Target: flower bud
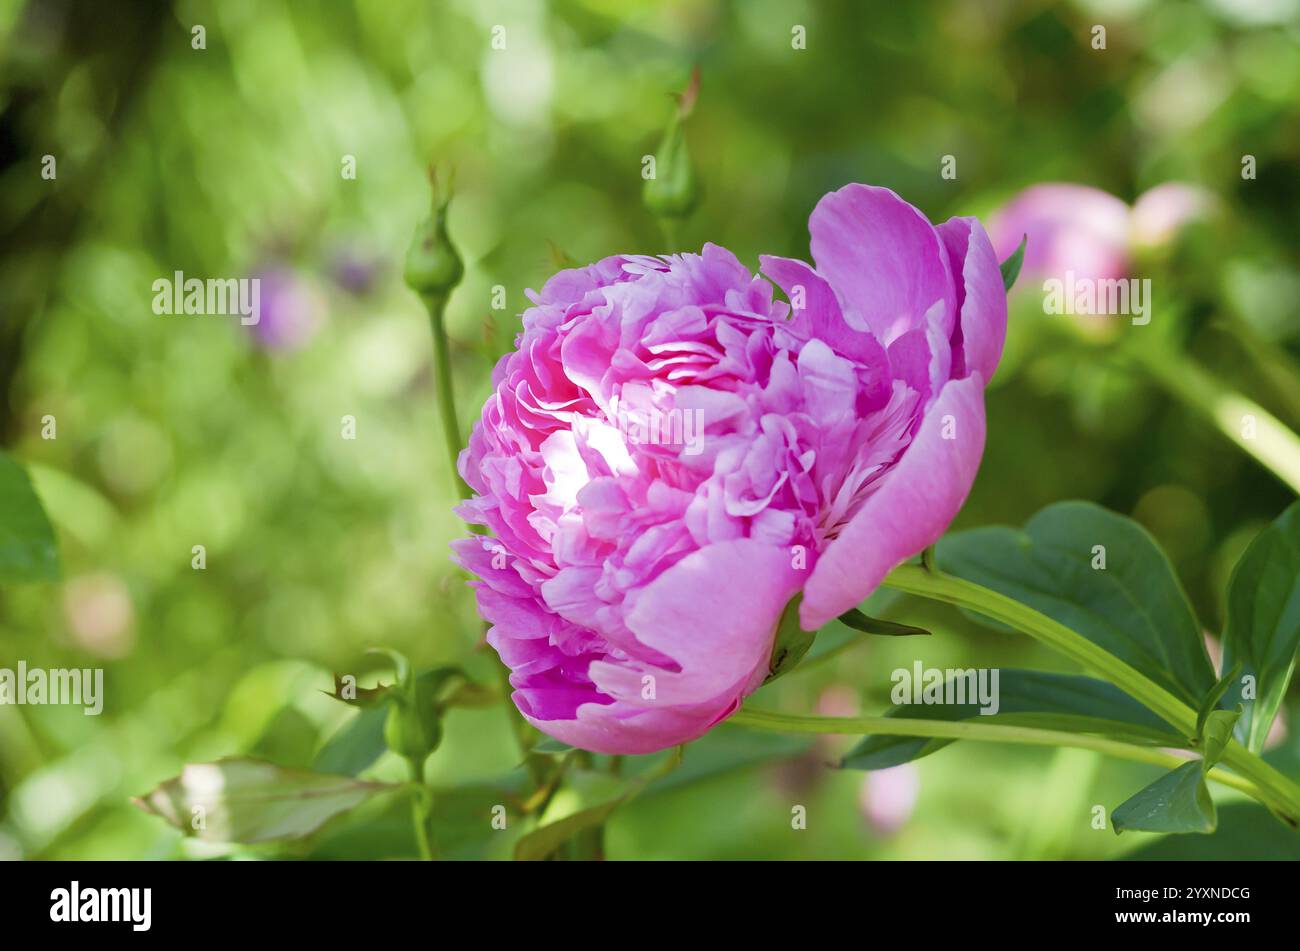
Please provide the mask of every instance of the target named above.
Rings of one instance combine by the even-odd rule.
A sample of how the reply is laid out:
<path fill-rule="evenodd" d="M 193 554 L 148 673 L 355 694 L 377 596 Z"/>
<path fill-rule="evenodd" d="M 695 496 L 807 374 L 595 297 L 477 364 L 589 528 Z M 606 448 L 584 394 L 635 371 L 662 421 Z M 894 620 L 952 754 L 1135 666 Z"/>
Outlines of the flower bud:
<path fill-rule="evenodd" d="M 460 281 L 464 272 L 463 260 L 449 238 L 446 225 L 447 210 L 452 196 L 451 183 L 441 189 L 435 169 L 430 167 L 430 176 L 433 194 L 431 215 L 419 225 L 408 249 L 404 270 L 404 279 L 408 286 L 424 298 L 447 297 Z"/>
<path fill-rule="evenodd" d="M 689 85 L 679 98 L 678 107 L 668 126 L 655 158 L 655 175 L 644 182 L 643 201 L 650 212 L 660 218 L 683 218 L 689 215 L 698 203 L 700 191 L 698 180 L 687 147 L 682 125 L 693 109 L 699 90 L 699 68 L 693 71 Z"/>

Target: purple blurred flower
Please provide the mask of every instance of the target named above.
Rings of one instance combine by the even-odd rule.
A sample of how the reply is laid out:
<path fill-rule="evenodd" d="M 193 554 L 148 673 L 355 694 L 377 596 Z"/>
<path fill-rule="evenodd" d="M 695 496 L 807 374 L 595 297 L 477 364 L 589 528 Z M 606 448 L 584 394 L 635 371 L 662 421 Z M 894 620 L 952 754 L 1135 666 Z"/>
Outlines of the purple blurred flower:
<path fill-rule="evenodd" d="M 375 257 L 366 255 L 353 246 L 338 248 L 331 257 L 330 271 L 335 282 L 341 288 L 351 294 L 361 296 L 369 292 L 374 286 L 381 272 L 381 262 Z"/>
<path fill-rule="evenodd" d="M 914 764 L 906 763 L 889 768 L 868 772 L 864 778 L 859 794 L 859 805 L 863 816 L 874 830 L 882 834 L 888 835 L 896 832 L 910 819 L 919 795 L 919 774 Z"/>
<path fill-rule="evenodd" d="M 294 350 L 306 345 L 317 332 L 323 320 L 325 303 L 319 291 L 293 269 L 282 265 L 272 265 L 252 275 L 260 281 L 260 318 L 256 324 L 249 325 L 256 341 L 264 347 L 275 350 Z"/>
<path fill-rule="evenodd" d="M 985 444 L 983 390 L 999 359 L 1006 330 L 1006 301 L 994 251 L 977 220 L 957 217 L 937 227 L 888 189 L 850 185 L 821 199 L 809 222 L 816 269 L 798 260 L 763 256 L 763 272 L 789 296 L 794 311 L 721 246 L 669 257 L 618 256 L 552 276 L 525 314 L 517 348 L 496 366 L 493 391 L 460 459 L 460 472 L 478 494 L 457 511 L 494 532 L 454 543 L 460 562 L 483 579 L 475 583 L 480 611 L 493 625 L 487 638 L 510 668 L 515 704 L 538 729 L 577 746 L 612 754 L 649 752 L 696 738 L 733 711 L 766 677 L 777 622 L 790 597 L 803 590 L 799 622 L 812 631 L 869 596 L 890 569 L 937 539 L 966 499 Z"/>

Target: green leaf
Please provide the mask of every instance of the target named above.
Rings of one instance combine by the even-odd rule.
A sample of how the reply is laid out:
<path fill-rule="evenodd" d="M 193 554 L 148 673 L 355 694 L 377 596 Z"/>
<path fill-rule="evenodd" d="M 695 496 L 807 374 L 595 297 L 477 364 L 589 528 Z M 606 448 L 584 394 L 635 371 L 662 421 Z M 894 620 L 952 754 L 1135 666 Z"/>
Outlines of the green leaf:
<path fill-rule="evenodd" d="M 872 617 L 855 608 L 837 617 L 840 622 L 854 630 L 873 635 L 892 636 L 903 636 L 930 635 L 931 632 L 922 628 Z"/>
<path fill-rule="evenodd" d="M 514 857 L 517 861 L 534 861 L 548 858 L 567 842 L 582 834 L 600 827 L 620 806 L 634 798 L 647 788 L 673 772 L 682 762 L 682 747 L 677 747 L 652 767 L 641 772 L 624 788 L 623 792 L 595 805 L 584 808 L 559 820 L 541 826 L 524 836 L 516 843 Z M 600 780 L 607 780 L 608 776 L 601 776 Z"/>
<path fill-rule="evenodd" d="M 371 688 L 364 688 L 357 685 L 353 676 L 349 682 L 350 675 L 342 676 L 336 673 L 334 677 L 334 691 L 321 691 L 332 698 L 353 706 L 368 708 L 382 706 L 389 698 L 394 686 L 381 684 Z"/>
<path fill-rule="evenodd" d="M 1216 683 L 1197 619 L 1165 555 L 1144 528 L 1133 521 L 1088 502 L 1073 501 L 1054 504 L 1037 513 L 1022 530 L 1006 527 L 982 528 L 946 536 L 936 547 L 941 570 L 990 588 L 1046 614 L 1107 650 L 1195 709 Z"/>
<path fill-rule="evenodd" d="M 1014 252 L 1004 261 L 1000 265 L 1001 272 L 1005 291 L 1009 292 L 1017 279 L 1022 266 L 1027 240 L 1026 234 Z"/>
<path fill-rule="evenodd" d="M 1153 839 L 1131 852 L 1118 858 L 1122 861 L 1300 861 L 1300 835 L 1279 835 L 1277 821 L 1267 809 L 1252 802 L 1225 804 L 1218 812 L 1217 831 L 1211 835 L 1197 836 L 1167 836 Z"/>
<path fill-rule="evenodd" d="M 382 793 L 401 788 L 388 784 L 362 781 L 349 777 L 285 768 L 257 760 L 239 758 L 186 766 L 181 774 L 135 802 L 143 809 L 163 819 L 186 834 L 206 841 L 248 843 L 301 838 L 312 834 L 329 820 Z"/>
<path fill-rule="evenodd" d="M 1130 830 L 1169 833 L 1213 833 L 1217 824 L 1216 810 L 1205 783 L 1201 762 L 1193 761 L 1176 768 L 1140 791 L 1115 809 L 1112 814 L 1112 826 L 1116 834 Z"/>
<path fill-rule="evenodd" d="M 1226 694 L 1229 705 L 1241 704 L 1244 711 L 1238 730 L 1243 743 L 1253 752 L 1260 752 L 1292 677 L 1300 644 L 1300 502 L 1294 503 L 1255 538 L 1234 569 L 1229 586 L 1224 645 L 1224 669 L 1241 664 L 1241 676 Z"/>
<path fill-rule="evenodd" d="M 374 763 L 387 749 L 384 734 L 387 711 L 385 707 L 374 707 L 362 710 L 336 731 L 334 735 L 321 747 L 313 762 L 313 769 L 319 772 L 352 776 L 356 776 Z"/>
<path fill-rule="evenodd" d="M 531 748 L 530 752 L 535 753 L 552 755 L 569 753 L 574 747 L 559 740 L 547 736 Z"/>
<path fill-rule="evenodd" d="M 0 581 L 16 582 L 57 580 L 59 576 L 59 560 L 53 529 L 26 473 L 20 465 L 5 453 L 0 452 Z"/>
<path fill-rule="evenodd" d="M 1225 673 L 1201 702 L 1199 707 L 1196 728 L 1196 737 L 1200 737 L 1204 734 L 1205 723 L 1211 712 L 1218 708 L 1221 700 L 1228 689 L 1239 674 L 1241 665 L 1237 664 Z"/>
<path fill-rule="evenodd" d="M 1103 735 L 1145 744 L 1176 744 L 1181 741 L 1160 719 L 1114 685 L 1090 677 L 1028 670 L 1000 669 L 998 685 L 998 714 L 982 716 L 979 704 L 908 704 L 892 707 L 885 716 L 946 721 L 977 719 L 988 722 Z M 928 755 L 955 741 L 937 738 L 874 735 L 866 737 L 841 760 L 841 768 L 869 770 L 884 769 Z"/>
<path fill-rule="evenodd" d="M 516 844 L 514 858 L 518 861 L 536 861 L 545 859 L 571 839 L 584 832 L 601 826 L 617 808 L 630 798 L 631 792 L 572 814 L 556 822 L 548 823 L 522 837 Z"/>
<path fill-rule="evenodd" d="M 799 606 L 803 597 L 801 593 L 795 595 L 787 604 L 778 622 L 769 664 L 769 674 L 763 683 L 768 683 L 793 669 L 805 655 L 814 642 L 817 631 L 803 631 L 799 622 Z"/>
<path fill-rule="evenodd" d="M 1202 758 L 1203 771 L 1207 772 L 1218 762 L 1231 739 L 1235 725 L 1242 712 L 1240 706 L 1235 710 L 1214 710 L 1209 713 L 1198 736 L 1203 759 Z"/>

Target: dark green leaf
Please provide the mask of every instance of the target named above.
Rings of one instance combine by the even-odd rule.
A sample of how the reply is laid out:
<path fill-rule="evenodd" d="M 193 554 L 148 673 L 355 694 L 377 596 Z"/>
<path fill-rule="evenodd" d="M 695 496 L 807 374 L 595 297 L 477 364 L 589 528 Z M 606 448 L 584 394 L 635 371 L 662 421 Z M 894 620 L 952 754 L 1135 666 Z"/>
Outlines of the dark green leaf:
<path fill-rule="evenodd" d="M 1134 522 L 1091 503 L 1075 501 L 1054 504 L 1037 513 L 1022 530 L 1005 527 L 981 528 L 944 537 L 936 547 L 940 569 L 990 588 L 1044 613 L 1109 651 L 1195 709 L 1216 683 L 1199 625 L 1167 558 L 1145 530 Z"/>
<path fill-rule="evenodd" d="M 53 529 L 26 473 L 19 464 L 6 454 L 0 452 L 0 581 L 41 581 L 56 580 L 59 576 L 59 560 Z"/>
<path fill-rule="evenodd" d="M 891 708 L 886 716 L 931 720 L 958 721 L 967 719 L 1111 736 L 1147 744 L 1176 744 L 1181 741 L 1158 717 L 1113 685 L 1090 677 L 1028 670 L 1000 669 L 998 687 L 998 713 L 982 716 L 979 704 L 907 704 Z M 946 739 L 876 735 L 866 737 L 845 756 L 840 765 L 845 768 L 871 770 L 887 768 L 928 755 L 954 741 Z"/>
<path fill-rule="evenodd" d="M 839 621 L 850 628 L 867 634 L 887 636 L 900 636 L 931 635 L 929 631 L 922 628 L 872 617 L 855 608 L 848 611 L 838 617 Z"/>
<path fill-rule="evenodd" d="M 1229 586 L 1227 618 L 1224 640 L 1224 668 L 1241 664 L 1241 676 L 1226 694 L 1229 705 L 1241 704 L 1244 712 L 1237 730 L 1250 751 L 1260 752 L 1293 675 L 1300 643 L 1300 502 L 1296 502 L 1255 538 L 1234 569 Z"/>
<path fill-rule="evenodd" d="M 1129 830 L 1170 833 L 1212 833 L 1217 825 L 1216 810 L 1205 783 L 1200 761 L 1193 761 L 1176 768 L 1140 791 L 1115 809 L 1112 814 L 1112 827 L 1117 834 Z"/>
<path fill-rule="evenodd" d="M 1125 861 L 1200 861 L 1205 860 L 1300 861 L 1300 836 L 1291 834 L 1279 835 L 1277 821 L 1265 808 L 1253 803 L 1228 803 L 1218 810 L 1217 830 L 1209 836 L 1168 836 L 1156 839 L 1121 858 Z"/>
<path fill-rule="evenodd" d="M 313 763 L 313 769 L 319 772 L 352 776 L 356 776 L 375 762 L 386 750 L 384 729 L 387 712 L 384 707 L 374 707 L 361 711 L 350 719 L 325 743 L 317 754 Z"/>
<path fill-rule="evenodd" d="M 1027 240 L 1026 234 L 1016 249 L 1000 266 L 1005 291 L 1009 292 L 1017 279 L 1022 266 Z"/>

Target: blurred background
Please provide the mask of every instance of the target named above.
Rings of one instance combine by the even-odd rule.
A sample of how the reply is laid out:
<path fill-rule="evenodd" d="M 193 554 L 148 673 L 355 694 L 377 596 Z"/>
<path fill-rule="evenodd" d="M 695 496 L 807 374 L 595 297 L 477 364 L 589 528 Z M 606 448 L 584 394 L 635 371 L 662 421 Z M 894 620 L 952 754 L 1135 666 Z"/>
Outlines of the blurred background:
<path fill-rule="evenodd" d="M 290 850 L 200 846 L 129 803 L 189 763 L 243 753 L 303 767 L 351 711 L 326 697 L 331 672 L 383 673 L 366 648 L 393 646 L 419 666 L 461 662 L 490 684 L 495 664 L 446 543 L 461 534 L 434 405 L 427 315 L 400 279 L 405 245 L 428 208 L 427 164 L 456 168 L 450 227 L 468 270 L 447 311 L 463 426 L 478 414 L 494 361 L 512 345 L 520 312 L 560 260 L 727 245 L 755 269 L 759 252 L 808 257 L 807 216 L 820 196 L 852 180 L 889 186 L 938 222 L 954 214 L 989 215 L 1028 185 L 1051 180 L 1093 185 L 1129 203 L 1163 181 L 1188 182 L 1210 198 L 1210 210 L 1134 254 L 1136 273 L 1153 278 L 1151 325 L 1046 317 L 1029 274 L 1013 296 L 1007 355 L 988 395 L 989 437 L 983 469 L 957 527 L 1020 522 L 1056 499 L 1089 498 L 1142 521 L 1167 549 L 1209 633 L 1219 631 L 1228 570 L 1255 532 L 1288 504 L 1294 493 L 1121 355 L 1125 347 L 1161 346 L 1191 359 L 1295 428 L 1300 422 L 1297 229 L 1300 218 L 1300 30 L 1296 0 L 1125 0 L 932 2 L 347 0 L 98 3 L 0 0 L 0 439 L 28 469 L 59 533 L 64 580 L 0 589 L 0 666 L 104 667 L 105 713 L 88 718 L 76 707 L 0 706 L 0 858 L 156 858 L 278 854 L 357 858 L 412 854 L 406 806 L 377 806 Z M 605 837 L 610 858 L 1092 858 L 1151 855 L 1300 855 L 1260 811 L 1224 796 L 1219 834 L 1166 840 L 1090 827 L 1092 805 L 1114 806 L 1154 777 L 1155 769 L 1081 753 L 961 743 L 895 771 L 867 774 L 825 768 L 844 744 L 763 737 L 724 727 L 693 748 L 683 769 L 616 812 Z M 757 697 L 763 707 L 834 714 L 884 710 L 896 666 L 1065 666 L 1025 638 L 984 630 L 944 607 L 895 599 L 889 616 L 929 626 L 932 639 L 869 638 L 822 654 Z M 448 855 L 506 857 L 513 832 L 492 836 L 473 792 L 507 786 L 520 760 L 501 708 L 453 710 L 428 775 L 449 792 L 440 819 Z M 693 65 L 703 83 L 686 135 L 704 197 L 671 249 L 641 201 L 641 156 L 654 152 Z M 152 282 L 178 271 L 189 277 L 261 277 L 262 321 L 155 315 Z M 808 829 L 791 832 L 791 802 L 808 805 Z M 389 756 L 372 773 L 401 778 L 401 763 Z M 355 417 L 356 439 L 341 439 L 342 417 Z M 1106 49 L 1093 49 L 1093 26 L 1106 26 Z M 1290 737 L 1272 755 L 1296 757 Z"/>

